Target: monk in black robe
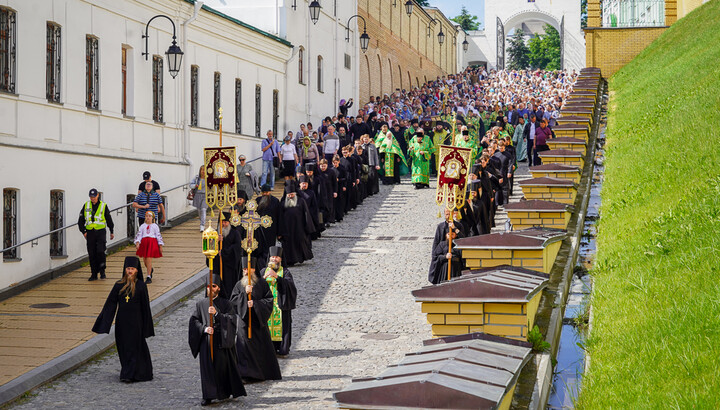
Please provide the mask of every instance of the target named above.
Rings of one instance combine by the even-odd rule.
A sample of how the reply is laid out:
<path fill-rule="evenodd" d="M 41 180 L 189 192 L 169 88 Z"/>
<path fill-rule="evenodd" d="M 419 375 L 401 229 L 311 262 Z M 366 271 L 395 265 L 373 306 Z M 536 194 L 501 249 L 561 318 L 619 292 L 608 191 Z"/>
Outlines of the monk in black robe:
<path fill-rule="evenodd" d="M 227 212 L 223 212 L 222 231 L 219 239 L 221 242 L 222 249 L 219 254 L 222 262 L 222 285 L 220 288 L 221 296 L 226 299 L 230 297 L 230 292 L 240 278 L 239 269 L 239 263 L 243 253 L 241 246 L 241 230 L 237 229 L 232 229 L 230 222 L 231 213 Z M 214 267 L 219 274 L 220 271 L 219 260 L 215 260 Z"/>
<path fill-rule="evenodd" d="M 260 216 L 270 216 L 272 219 L 272 224 L 267 228 L 262 226 L 255 231 L 260 233 L 260 235 L 255 234 L 262 239 L 258 241 L 259 247 L 263 247 L 260 253 L 264 258 L 261 263 L 265 262 L 267 257 L 267 253 L 270 247 L 276 244 L 278 233 L 278 228 L 281 209 L 281 205 L 279 199 L 271 195 L 272 188 L 267 183 L 261 187 L 261 195 L 257 200 L 257 211 Z"/>
<path fill-rule="evenodd" d="M 437 245 L 439 243 L 444 240 L 449 229 L 448 219 L 450 219 L 451 211 L 445 208 L 444 214 L 445 213 L 443 222 L 442 222 L 437 225 L 432 247 L 433 250 Z M 464 231 L 467 227 L 458 219 L 458 210 L 452 211 L 453 219 L 453 226 L 461 231 L 459 231 L 464 237 L 468 236 Z"/>
<path fill-rule="evenodd" d="M 307 176 L 301 175 L 298 180 L 300 189 L 297 193 L 307 204 L 314 227 L 314 232 L 309 236 L 314 240 L 320 238 L 321 232 L 325 230 L 324 225 L 320 223 L 320 209 L 315 192 L 309 188 L 309 180 Z"/>
<path fill-rule="evenodd" d="M 284 251 L 286 265 L 289 266 L 309 260 L 313 258 L 310 236 L 314 231 L 314 225 L 307 205 L 303 199 L 297 196 L 297 188 L 294 181 L 290 181 L 285 188 L 285 197 L 282 202 L 281 214 L 279 220 L 279 237 L 282 243 Z"/>
<path fill-rule="evenodd" d="M 483 185 L 480 180 L 471 181 L 471 193 L 470 191 L 472 211 L 475 218 L 476 228 L 480 235 L 491 233 L 491 224 L 489 220 L 490 214 L 487 202 L 483 198 L 484 193 L 483 190 Z"/>
<path fill-rule="evenodd" d="M 319 200 L 320 210 L 323 216 L 323 222 L 326 227 L 335 222 L 335 216 L 334 205 L 337 188 L 337 179 L 328 167 L 327 161 L 323 158 L 319 163 L 319 171 L 316 173 L 314 186 L 316 194 Z"/>
<path fill-rule="evenodd" d="M 115 320 L 115 337 L 118 354 L 121 364 L 120 380 L 124 382 L 147 381 L 154 379 L 150 353 L 145 339 L 154 335 L 154 329 L 147 288 L 143 280 L 142 268 L 139 259 L 133 255 L 125 258 L 122 279 L 115 283 L 92 329 L 96 333 L 109 333 L 113 320 Z"/>
<path fill-rule="evenodd" d="M 333 170 L 336 175 L 337 183 L 337 194 L 334 205 L 335 211 L 335 218 L 336 222 L 341 222 L 343 219 L 346 212 L 347 203 L 347 190 L 348 172 L 346 166 L 340 160 L 338 156 L 336 155 L 333 160 Z"/>
<path fill-rule="evenodd" d="M 291 310 L 296 308 L 297 291 L 292 274 L 289 269 L 282 267 L 282 256 L 283 248 L 279 247 L 272 247 L 270 250 L 270 259 L 267 267 L 262 270 L 260 274 L 268 283 L 271 288 L 276 287 L 275 291 L 276 295 L 274 308 L 269 323 L 269 328 L 274 347 L 277 354 L 283 356 L 288 354 L 291 345 L 292 329 L 292 323 Z M 276 326 L 278 317 L 281 321 L 280 326 Z"/>
<path fill-rule="evenodd" d="M 234 288 L 232 293 L 231 302 L 239 318 L 239 323 L 237 335 L 237 351 L 240 373 L 243 378 L 251 380 L 281 380 L 281 374 L 275 351 L 268 328 L 268 320 L 272 314 L 274 300 L 272 292 L 266 281 L 259 277 L 254 269 L 249 270 L 243 269 L 244 275 Z M 248 337 L 248 327 L 251 327 L 251 337 Z M 242 265 L 247 266 L 247 261 Z M 247 297 L 249 293 L 251 300 Z"/>
<path fill-rule="evenodd" d="M 432 284 L 438 284 L 448 280 L 448 263 L 451 263 L 451 277 L 456 277 L 461 275 L 462 268 L 461 251 L 454 246 L 450 252 L 449 247 L 449 238 L 452 237 L 452 240 L 462 236 L 460 229 L 456 228 L 447 233 L 445 239 L 441 241 L 433 248 L 431 262 L 428 279 Z"/>
<path fill-rule="evenodd" d="M 208 297 L 198 301 L 189 322 L 188 342 L 192 353 L 195 358 L 199 355 L 202 391 L 202 405 L 208 405 L 213 400 L 221 400 L 231 397 L 237 398 L 246 394 L 238 366 L 236 348 L 237 320 L 232 303 L 228 300 L 219 296 L 221 285 L 219 274 L 214 274 L 212 287 L 208 285 L 206 291 L 213 299 L 213 306 L 210 307 Z M 213 334 L 213 350 L 211 355 L 210 346 L 210 334 Z M 211 328 L 209 318 L 213 314 L 213 325 Z"/>

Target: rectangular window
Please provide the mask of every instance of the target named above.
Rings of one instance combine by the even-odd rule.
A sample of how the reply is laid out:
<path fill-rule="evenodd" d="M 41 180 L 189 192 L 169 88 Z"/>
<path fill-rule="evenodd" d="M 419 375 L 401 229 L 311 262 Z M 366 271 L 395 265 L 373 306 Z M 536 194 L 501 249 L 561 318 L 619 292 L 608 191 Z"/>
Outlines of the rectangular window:
<path fill-rule="evenodd" d="M 121 113 L 126 116 L 127 113 L 127 87 L 128 83 L 127 70 L 127 49 L 123 46 L 121 53 L 121 64 L 122 86 L 122 90 Z"/>
<path fill-rule="evenodd" d="M 235 132 L 241 135 L 242 131 L 242 79 L 236 79 L 235 82 Z"/>
<path fill-rule="evenodd" d="M 86 93 L 86 107 L 95 110 L 99 109 L 99 73 L 98 38 L 91 36 L 86 36 L 86 82 L 87 86 Z"/>
<path fill-rule="evenodd" d="M 344 54 L 344 67 L 347 69 L 351 69 L 351 56 L 348 54 Z"/>
<path fill-rule="evenodd" d="M 221 82 L 221 74 L 218 72 L 214 72 L 214 83 L 213 87 L 214 93 L 214 129 L 219 131 L 220 127 L 220 113 L 219 111 L 221 107 L 221 92 L 220 88 Z"/>
<path fill-rule="evenodd" d="M 136 226 L 137 217 L 137 213 L 136 209 L 131 206 L 127 206 L 126 209 L 127 213 L 126 220 L 126 227 L 127 235 L 130 239 L 137 231 L 138 225 Z M 136 194 L 127 194 L 125 204 L 134 202 Z"/>
<path fill-rule="evenodd" d="M 318 56 L 317 61 L 317 88 L 318 92 L 323 92 L 323 58 L 320 56 Z"/>
<path fill-rule="evenodd" d="M 53 22 L 47 22 L 46 49 L 46 96 L 49 101 L 56 102 L 60 102 L 61 94 L 61 27 Z"/>
<path fill-rule="evenodd" d="M 258 84 L 256 84 L 255 93 L 255 137 L 261 137 L 261 86 Z"/>
<path fill-rule="evenodd" d="M 3 249 L 16 245 L 18 242 L 18 190 L 14 189 L 3 189 Z M 18 259 L 18 248 L 14 248 L 3 253 L 3 259 Z"/>
<path fill-rule="evenodd" d="M 11 93 L 15 93 L 16 71 L 16 15 L 14 11 L 9 9 L 0 7 L 0 91 Z"/>
<path fill-rule="evenodd" d="M 274 136 L 278 136 L 278 130 L 279 104 L 279 90 L 275 89 L 273 91 L 273 101 L 272 99 L 273 110 L 272 127 Z"/>
<path fill-rule="evenodd" d="M 191 111 L 190 126 L 197 127 L 198 125 L 198 117 L 199 81 L 199 67 L 196 65 L 192 65 L 191 68 L 191 102 L 190 107 Z"/>
<path fill-rule="evenodd" d="M 304 69 L 304 47 L 300 46 L 298 54 L 298 71 L 299 69 L 298 76 L 299 82 L 300 84 L 304 84 L 304 75 L 303 77 Z"/>
<path fill-rule="evenodd" d="M 50 193 L 50 232 L 61 228 L 64 226 L 64 191 L 60 190 L 52 190 Z M 50 256 L 66 256 L 64 244 L 65 240 L 65 230 L 60 230 L 50 234 Z"/>
<path fill-rule="evenodd" d="M 163 58 L 154 54 L 153 59 L 152 84 L 153 84 L 153 120 L 157 122 L 163 122 Z"/>

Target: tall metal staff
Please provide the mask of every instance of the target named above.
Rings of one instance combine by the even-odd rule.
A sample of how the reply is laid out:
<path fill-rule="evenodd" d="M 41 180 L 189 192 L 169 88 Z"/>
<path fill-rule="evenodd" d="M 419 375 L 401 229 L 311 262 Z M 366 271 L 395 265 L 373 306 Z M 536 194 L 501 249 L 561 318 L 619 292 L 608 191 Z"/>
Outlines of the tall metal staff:
<path fill-rule="evenodd" d="M 211 212 L 211 217 L 214 217 L 214 208 L 217 208 L 219 213 L 217 227 L 221 230 L 222 211 L 225 207 L 236 202 L 237 196 L 235 178 L 235 147 L 222 147 L 222 107 L 219 111 L 219 147 L 209 148 L 204 148 L 204 163 L 206 178 L 205 182 L 206 192 L 206 203 Z M 209 278 L 208 282 L 211 288 L 213 283 L 213 259 L 222 249 L 222 244 L 219 240 L 218 232 L 209 224 L 208 228 L 203 233 L 203 252 L 209 259 Z M 213 354 L 213 334 L 210 335 L 211 359 Z M 210 328 L 214 326 L 212 314 L 209 319 Z M 222 258 L 220 264 L 220 274 L 222 278 Z M 210 297 L 210 306 L 214 305 L 211 297 Z"/>

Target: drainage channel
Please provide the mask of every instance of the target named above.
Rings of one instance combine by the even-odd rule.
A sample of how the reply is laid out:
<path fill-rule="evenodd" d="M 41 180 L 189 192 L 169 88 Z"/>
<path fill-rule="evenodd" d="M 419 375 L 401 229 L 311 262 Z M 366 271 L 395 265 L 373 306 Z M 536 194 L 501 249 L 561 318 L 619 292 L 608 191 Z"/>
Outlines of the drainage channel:
<path fill-rule="evenodd" d="M 592 287 L 592 279 L 590 273 L 594 264 L 597 248 L 596 244 L 597 226 L 600 217 L 601 191 L 604 180 L 604 169 L 605 118 L 602 118 L 596 140 L 596 147 L 590 195 L 576 262 L 564 314 L 559 346 L 549 399 L 547 405 L 547 409 L 563 409 L 574 408 L 581 389 L 581 382 L 586 362 L 584 347 L 589 329 L 589 304 Z"/>

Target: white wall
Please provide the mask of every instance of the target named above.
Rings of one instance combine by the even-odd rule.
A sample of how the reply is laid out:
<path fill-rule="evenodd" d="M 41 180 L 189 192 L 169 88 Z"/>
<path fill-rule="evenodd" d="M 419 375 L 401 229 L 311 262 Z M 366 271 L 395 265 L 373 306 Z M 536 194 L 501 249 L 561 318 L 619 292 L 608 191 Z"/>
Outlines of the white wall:
<path fill-rule="evenodd" d="M 74 222 L 90 188 L 95 187 L 104 193 L 104 200 L 113 208 L 125 203 L 126 194 L 135 193 L 143 171 L 150 170 L 164 190 L 186 183 L 200 166 L 203 147 L 218 145 L 218 132 L 213 129 L 213 72 L 220 71 L 224 134 L 223 145 L 235 147 L 250 158 L 259 157 L 261 140 L 254 137 L 255 123 L 255 83 L 262 86 L 261 134 L 272 127 L 272 90 L 279 89 L 279 132 L 285 119 L 282 107 L 286 104 L 285 63 L 292 52 L 288 44 L 203 10 L 185 33 L 181 24 L 193 14 L 193 5 L 177 0 L 0 0 L 0 4 L 17 11 L 17 95 L 0 94 L 0 188 L 12 187 L 20 190 L 19 243 L 49 231 L 50 189 L 65 190 L 66 224 Z M 25 245 L 20 248 L 21 262 L 0 262 L 0 289 L 85 256 L 84 242 L 76 228 L 67 230 L 67 259 L 49 259 L 49 237 L 43 237 L 36 246 Z M 141 37 L 148 20 L 156 14 L 165 14 L 173 19 L 177 28 L 177 41 L 185 53 L 179 75 L 174 79 L 168 74 L 168 62 L 164 60 L 164 124 L 152 120 L 152 54 L 164 55 L 171 42 L 172 26 L 166 19 L 154 19 L 149 31 L 149 61 L 140 56 L 146 44 Z M 61 105 L 47 102 L 45 95 L 45 41 L 47 20 L 62 25 Z M 100 110 L 95 111 L 85 108 L 85 37 L 89 34 L 99 37 L 100 85 Z M 134 78 L 132 108 L 125 117 L 121 112 L 121 48 L 124 44 L 133 48 L 129 52 L 134 62 L 128 69 Z M 189 73 L 192 64 L 200 65 L 199 127 L 188 127 L 190 110 Z M 234 78 L 243 80 L 243 134 L 235 134 Z M 186 191 L 180 189 L 168 194 L 170 218 L 191 210 L 185 199 Z M 125 216 L 116 216 L 116 241 L 125 235 Z"/>
<path fill-rule="evenodd" d="M 357 0 L 348 0 L 338 1 L 336 10 L 332 1 L 321 2 L 321 13 L 317 24 L 312 24 L 310 17 L 308 0 L 296 0 L 296 9 L 292 9 L 293 0 L 267 0 L 259 4 L 241 0 L 208 0 L 207 4 L 225 13 L 255 26 L 260 27 L 289 41 L 293 46 L 292 55 L 287 64 L 287 89 L 288 95 L 285 120 L 278 131 L 284 136 L 288 130 L 298 131 L 300 123 L 312 122 L 315 130 L 322 124 L 320 119 L 337 114 L 339 100 L 353 98 L 357 103 L 359 91 L 358 87 L 359 75 L 358 57 L 359 47 L 357 27 L 362 31 L 362 22 L 354 19 L 350 22 L 351 33 L 349 42 L 345 41 L 348 19 L 357 12 Z M 317 59 L 318 55 L 323 56 L 323 92 L 318 92 Z M 304 48 L 303 85 L 299 81 L 299 48 Z M 344 57 L 346 53 L 351 56 L 351 69 L 346 69 L 344 65 Z M 350 109 L 351 114 L 356 112 L 357 106 Z"/>
<path fill-rule="evenodd" d="M 495 68 L 497 51 L 496 42 L 497 30 L 496 17 L 500 17 L 505 27 L 505 35 L 507 35 L 510 29 L 522 23 L 523 20 L 539 20 L 552 25 L 559 30 L 562 17 L 565 16 L 564 28 L 565 68 L 570 70 L 585 67 L 585 47 L 584 34 L 580 25 L 580 2 L 575 0 L 538 0 L 531 2 L 524 0 L 506 0 L 502 2 L 485 1 L 485 28 L 482 33 L 472 34 L 476 47 L 487 57 L 490 68 Z M 506 64 L 507 62 L 507 47 L 506 49 Z"/>

